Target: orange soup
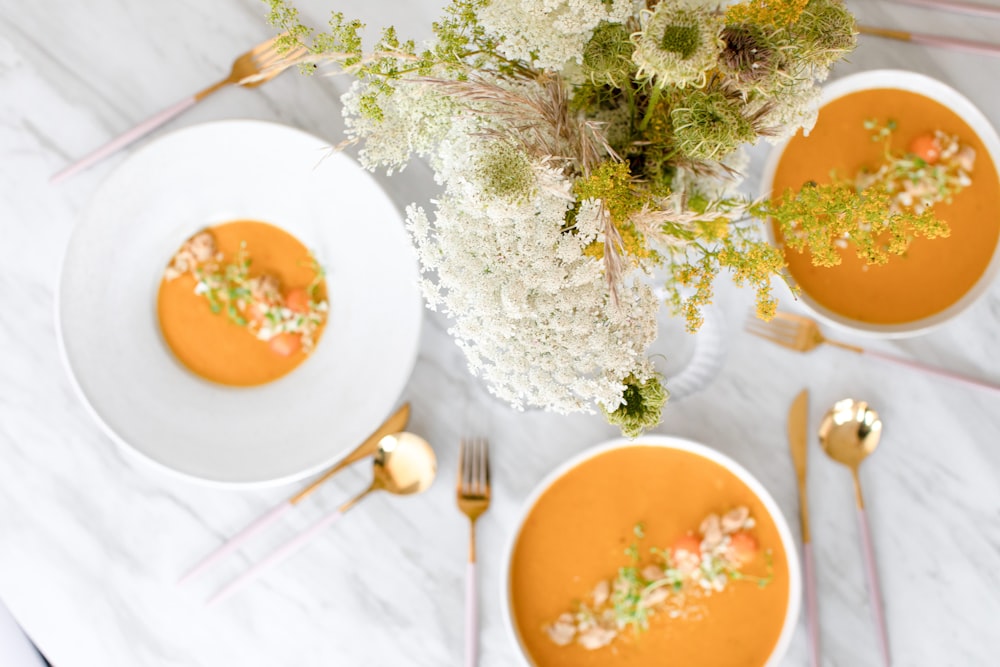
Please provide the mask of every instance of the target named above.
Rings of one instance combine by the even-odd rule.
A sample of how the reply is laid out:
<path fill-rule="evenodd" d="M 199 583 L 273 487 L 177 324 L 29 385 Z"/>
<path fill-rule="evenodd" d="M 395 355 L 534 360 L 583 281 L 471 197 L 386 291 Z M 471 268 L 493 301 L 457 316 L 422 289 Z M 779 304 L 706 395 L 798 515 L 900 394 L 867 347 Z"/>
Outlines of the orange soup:
<path fill-rule="evenodd" d="M 923 95 L 896 89 L 874 89 L 856 92 L 834 100 L 821 109 L 817 124 L 808 137 L 796 135 L 785 148 L 774 177 L 773 192 L 777 198 L 789 188 L 797 192 L 806 182 L 830 183 L 832 173 L 851 179 L 864 167 L 875 168 L 883 157 L 883 143 L 873 140 L 863 124 L 870 119 L 898 124 L 892 135 L 892 150 L 902 153 L 912 146 L 916 138 L 938 130 L 953 135 L 976 152 L 971 185 L 953 195 L 952 202 L 941 202 L 933 206 L 934 214 L 949 225 L 950 237 L 914 240 L 903 256 L 891 256 L 887 264 L 871 267 L 858 258 L 850 245 L 841 249 L 842 264 L 834 267 L 815 267 L 808 253 L 786 250 L 785 256 L 793 281 L 819 304 L 847 318 L 873 324 L 898 324 L 916 321 L 943 311 L 963 297 L 982 276 L 990 262 L 1000 236 L 1000 179 L 983 142 L 954 111 Z"/>
<path fill-rule="evenodd" d="M 549 487 L 530 510 L 514 546 L 510 572 L 511 609 L 522 644 L 536 667 L 661 667 L 665 664 L 704 667 L 760 667 L 767 662 L 781 634 L 789 600 L 788 564 L 777 527 L 760 499 L 736 476 L 718 464 L 695 454 L 664 447 L 635 445 L 602 453 L 576 466 Z M 755 548 L 743 563 L 741 579 L 732 578 L 722 589 L 704 595 L 678 594 L 648 617 L 648 629 L 637 632 L 625 627 L 617 638 L 596 650 L 581 641 L 554 642 L 553 622 L 595 596 L 595 582 L 611 580 L 612 601 L 620 569 L 630 564 L 669 550 L 674 555 L 708 517 L 722 516 L 724 525 L 734 507 L 740 507 L 746 519 L 738 533 Z M 725 539 L 731 548 L 740 538 L 734 533 Z M 662 573 L 647 575 L 643 567 L 643 578 L 663 577 Z M 706 535 L 700 549 L 707 551 Z"/>
<path fill-rule="evenodd" d="M 197 375 L 213 382 L 234 386 L 256 386 L 283 377 L 302 363 L 321 334 L 325 321 L 326 289 L 322 274 L 307 248 L 293 236 L 273 225 L 246 219 L 214 226 L 193 236 L 175 255 L 162 280 L 158 296 L 158 320 L 166 344 L 181 363 Z"/>

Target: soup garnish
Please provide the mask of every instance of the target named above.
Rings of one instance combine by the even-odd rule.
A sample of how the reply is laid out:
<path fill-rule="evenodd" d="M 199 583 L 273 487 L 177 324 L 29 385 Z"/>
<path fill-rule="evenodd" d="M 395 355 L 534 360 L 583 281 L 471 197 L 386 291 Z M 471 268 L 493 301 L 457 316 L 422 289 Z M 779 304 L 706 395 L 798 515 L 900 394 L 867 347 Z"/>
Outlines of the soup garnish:
<path fill-rule="evenodd" d="M 204 298 L 214 314 L 223 314 L 234 324 L 241 327 L 259 340 L 267 343 L 274 354 L 287 356 L 301 350 L 307 353 L 314 349 L 317 333 L 326 320 L 329 305 L 319 292 L 325 273 L 313 257 L 308 257 L 314 276 L 307 287 L 284 288 L 276 276 L 269 274 L 251 275 L 252 260 L 246 241 L 241 241 L 235 256 L 229 261 L 218 251 L 215 237 L 210 230 L 203 230 L 186 241 L 174 256 L 164 273 L 164 280 L 169 282 L 189 273 L 196 280 L 194 294 Z"/>
<path fill-rule="evenodd" d="M 699 600 L 724 590 L 734 581 L 752 582 L 763 588 L 771 581 L 770 551 L 763 552 L 768 564 L 768 574 L 763 577 L 748 575 L 744 569 L 759 558 L 761 551 L 751 531 L 756 524 L 747 507 L 738 506 L 721 515 L 709 514 L 700 524 L 697 533 L 689 532 L 675 540 L 669 548 L 650 547 L 643 553 L 639 543 L 645 536 L 644 524 L 636 524 L 633 529 L 635 539 L 625 551 L 629 564 L 619 568 L 615 577 L 597 582 L 588 601 L 577 601 L 572 610 L 562 614 L 544 630 L 552 642 L 560 646 L 567 646 L 574 642 L 588 650 L 597 650 L 609 645 L 630 629 L 635 633 L 647 630 L 650 616 L 663 614 L 670 618 L 690 618 L 700 613 Z"/>
<path fill-rule="evenodd" d="M 806 182 L 797 192 L 789 188 L 781 196 L 780 201 L 764 203 L 761 213 L 768 215 L 779 225 L 786 245 L 798 252 L 809 248 L 813 263 L 819 266 L 836 266 L 843 260 L 838 250 L 847 247 L 848 239 L 854 243 L 858 257 L 870 264 L 885 264 L 889 254 L 903 255 L 917 236 L 930 239 L 949 236 L 949 226 L 933 214 L 933 206 L 941 202 L 950 203 L 954 195 L 972 184 L 971 174 L 975 161 L 975 149 L 961 143 L 959 138 L 938 129 L 913 137 L 906 152 L 892 150 L 892 139 L 898 123 L 890 118 L 883 124 L 876 119 L 865 119 L 862 128 L 870 133 L 870 141 L 884 144 L 880 163 L 863 167 L 850 179 L 833 172 L 829 183 Z"/>
<path fill-rule="evenodd" d="M 972 174 L 976 156 L 974 148 L 962 144 L 957 136 L 948 134 L 938 129 L 915 137 L 911 140 L 908 151 L 904 153 L 894 152 L 891 145 L 892 135 L 898 124 L 892 118 L 882 125 L 875 119 L 867 119 L 863 127 L 873 133 L 870 139 L 883 142 L 883 162 L 876 170 L 862 168 L 854 179 L 855 189 L 860 192 L 878 188 L 893 196 L 890 210 L 895 213 L 909 208 L 919 215 L 939 202 L 951 202 L 952 196 L 972 184 Z"/>
<path fill-rule="evenodd" d="M 287 375 L 311 356 L 324 330 L 329 313 L 325 275 L 307 247 L 285 230 L 265 222 L 253 220 L 233 220 L 196 233 L 181 246 L 164 270 L 157 297 L 157 315 L 164 343 L 180 363 L 196 375 L 218 384 L 247 387 L 265 384 Z"/>

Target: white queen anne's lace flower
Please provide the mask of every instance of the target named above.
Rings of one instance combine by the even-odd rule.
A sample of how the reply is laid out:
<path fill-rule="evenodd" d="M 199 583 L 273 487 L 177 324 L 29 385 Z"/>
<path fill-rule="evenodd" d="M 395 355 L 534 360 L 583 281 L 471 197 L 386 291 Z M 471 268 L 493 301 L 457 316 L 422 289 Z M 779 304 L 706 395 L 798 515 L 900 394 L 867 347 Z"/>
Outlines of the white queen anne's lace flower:
<path fill-rule="evenodd" d="M 559 71 L 569 62 L 581 62 L 583 49 L 593 31 L 602 21 L 621 22 L 633 13 L 633 0 L 530 0 L 494 0 L 479 13 L 481 22 L 491 34 L 502 40 L 500 50 L 507 58 L 529 62 L 540 68 Z"/>
<path fill-rule="evenodd" d="M 522 200 L 489 198 L 471 180 L 471 170 L 449 169 L 445 194 L 439 201 L 432 221 L 420 207 L 408 209 L 408 223 L 425 273 L 424 294 L 431 306 L 440 307 L 454 320 L 451 332 L 464 352 L 472 372 L 484 378 L 495 395 L 517 407 L 535 405 L 559 412 L 592 411 L 597 403 L 612 410 L 621 403 L 624 376 L 650 377 L 653 371 L 643 353 L 655 337 L 658 302 L 651 289 L 639 281 L 621 287 L 619 307 L 610 306 L 602 262 L 583 251 L 593 241 L 602 241 L 601 206 L 591 201 L 581 203 L 574 230 L 564 230 L 554 221 L 563 219 L 572 202 L 565 189 L 560 193 L 552 181 L 554 175 L 540 168 L 540 182 L 532 197 Z M 476 151 L 468 142 L 483 141 L 468 134 L 451 139 L 458 152 L 475 155 Z"/>

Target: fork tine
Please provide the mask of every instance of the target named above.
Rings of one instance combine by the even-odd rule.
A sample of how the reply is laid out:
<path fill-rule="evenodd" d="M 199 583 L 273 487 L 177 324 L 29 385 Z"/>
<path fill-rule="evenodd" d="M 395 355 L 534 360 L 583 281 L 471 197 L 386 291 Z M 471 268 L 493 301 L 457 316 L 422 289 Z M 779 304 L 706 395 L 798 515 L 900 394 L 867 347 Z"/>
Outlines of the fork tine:
<path fill-rule="evenodd" d="M 289 60 L 296 55 L 301 53 L 302 49 L 295 49 L 285 52 L 279 52 L 276 46 L 254 56 L 254 60 L 262 67 L 267 67 L 284 60 Z"/>
<path fill-rule="evenodd" d="M 484 471 L 485 493 L 489 494 L 491 489 L 490 480 L 490 469 L 489 446 L 489 441 L 485 439 L 483 440 L 484 456 Z"/>
<path fill-rule="evenodd" d="M 466 448 L 465 483 L 465 493 L 469 494 L 473 492 L 475 463 L 475 449 L 474 442 L 470 441 L 466 441 Z"/>
<path fill-rule="evenodd" d="M 785 330 L 775 325 L 769 324 L 753 318 L 746 323 L 745 330 L 752 334 L 768 339 L 784 338 L 786 334 Z"/>
<path fill-rule="evenodd" d="M 257 55 L 274 48 L 278 40 L 288 34 L 286 33 L 282 33 L 271 38 L 251 48 L 249 53 L 253 55 Z"/>
<path fill-rule="evenodd" d="M 798 328 L 799 324 L 797 321 L 787 318 L 781 317 L 782 313 L 778 313 L 769 321 L 759 320 L 764 327 L 773 328 L 783 330 L 794 330 Z"/>
<path fill-rule="evenodd" d="M 784 320 L 772 319 L 769 323 L 754 317 L 747 325 L 747 330 L 768 337 L 780 336 L 781 337 L 794 337 L 799 327 L 796 323 Z"/>
<path fill-rule="evenodd" d="M 797 337 L 795 331 L 789 331 L 777 328 L 769 328 L 765 324 L 764 326 L 748 327 L 747 329 L 748 333 L 759 337 L 778 345 L 795 349 L 797 348 Z"/>
<path fill-rule="evenodd" d="M 464 492 L 464 480 L 466 451 L 466 443 L 464 439 L 460 440 L 459 455 L 457 470 L 457 481 L 456 485 L 459 493 Z"/>
<path fill-rule="evenodd" d="M 478 494 L 477 486 L 478 478 L 477 474 L 478 458 L 478 448 L 476 439 L 471 439 L 469 443 L 469 454 L 468 475 L 468 480 L 467 493 L 474 495 Z"/>
<path fill-rule="evenodd" d="M 486 468 L 488 464 L 486 459 L 485 440 L 479 437 L 477 440 L 478 459 L 477 464 L 477 493 L 480 495 L 485 495 L 486 487 Z"/>

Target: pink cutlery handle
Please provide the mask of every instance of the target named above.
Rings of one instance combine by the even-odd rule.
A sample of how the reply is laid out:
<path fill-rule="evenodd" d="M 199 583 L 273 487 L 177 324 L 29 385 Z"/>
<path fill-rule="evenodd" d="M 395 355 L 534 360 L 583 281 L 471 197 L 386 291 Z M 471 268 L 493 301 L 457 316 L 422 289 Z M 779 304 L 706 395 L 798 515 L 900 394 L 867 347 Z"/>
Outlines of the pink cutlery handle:
<path fill-rule="evenodd" d="M 883 607 L 881 591 L 870 529 L 865 510 L 859 506 L 857 511 L 866 577 L 867 578 L 870 603 L 875 620 L 880 651 L 883 659 L 883 664 L 887 667 L 891 664 L 890 658 L 888 636 Z"/>
<path fill-rule="evenodd" d="M 50 183 L 57 184 L 116 152 L 157 128 L 195 104 L 198 100 L 196 96 L 191 96 L 158 113 L 132 129 L 114 139 L 78 161 L 52 176 Z"/>
<path fill-rule="evenodd" d="M 195 578 L 216 563 L 239 548 L 243 544 L 255 535 L 274 522 L 293 506 L 286 501 L 270 510 L 250 524 L 193 567 L 178 580 L 177 585 L 181 585 Z"/>
<path fill-rule="evenodd" d="M 865 349 L 864 354 L 901 365 L 906 366 L 912 369 L 925 372 L 952 380 L 965 383 L 976 387 L 1000 392 L 1000 386 L 992 383 L 962 375 L 954 372 L 939 368 L 922 364 L 918 362 L 879 352 Z M 1000 55 L 1000 47 L 998 47 L 998 55 Z"/>
<path fill-rule="evenodd" d="M 811 543 L 807 542 L 803 544 L 804 560 L 805 589 L 807 622 L 807 630 L 810 660 L 810 667 L 820 667 L 820 639 L 818 627 L 818 598 L 816 582 L 814 555 Z"/>
<path fill-rule="evenodd" d="M 981 55 L 996 56 L 1000 56 L 1000 45 L 984 42 L 951 38 L 941 36 L 918 33 L 910 33 L 910 42 L 930 46 L 939 47 L 968 52 Z"/>
<path fill-rule="evenodd" d="M 478 654 L 478 603 L 476 562 L 468 562 L 466 577 L 466 595 L 465 636 L 465 667 L 476 667 Z"/>
<path fill-rule="evenodd" d="M 1000 6 L 989 5 L 964 2 L 956 0 L 894 0 L 898 3 L 922 7 L 930 9 L 936 9 L 977 16 L 1000 18 Z"/>
<path fill-rule="evenodd" d="M 316 522 L 312 526 L 254 565 L 219 591 L 206 602 L 206 606 L 212 606 L 230 597 L 267 570 L 283 561 L 298 551 L 315 537 L 337 521 L 343 515 L 343 511 L 338 509 Z"/>

